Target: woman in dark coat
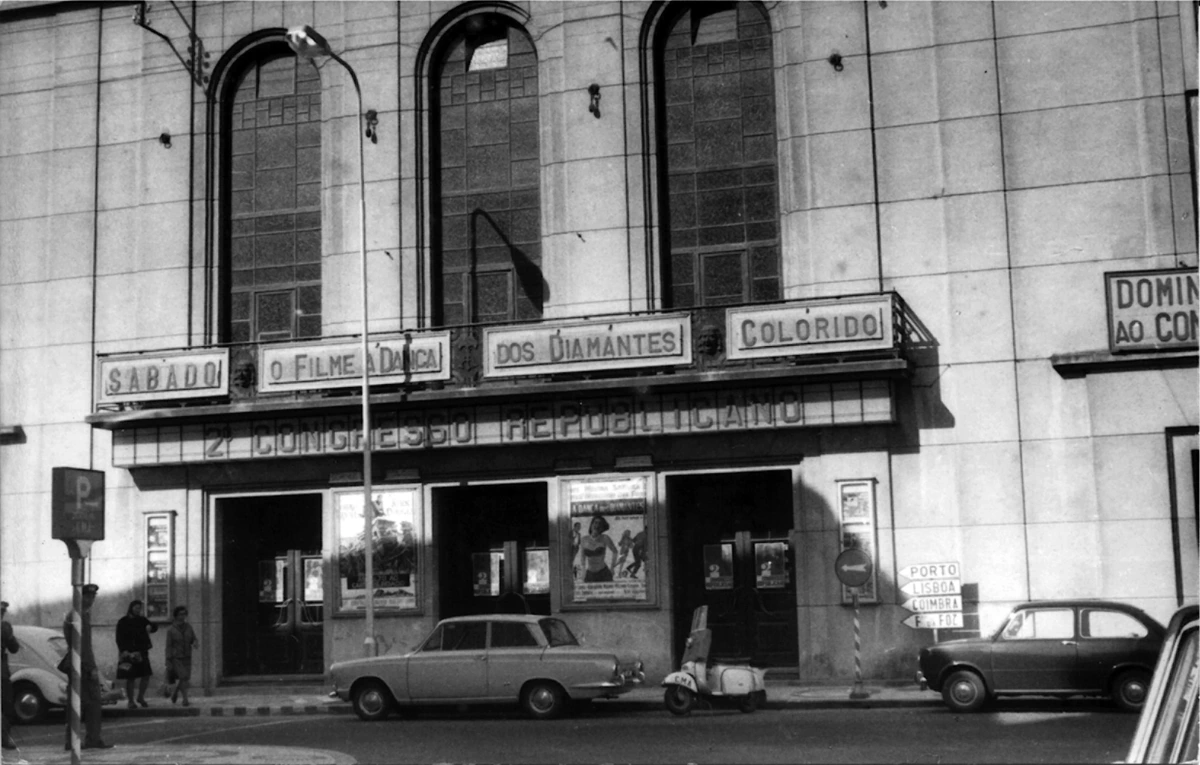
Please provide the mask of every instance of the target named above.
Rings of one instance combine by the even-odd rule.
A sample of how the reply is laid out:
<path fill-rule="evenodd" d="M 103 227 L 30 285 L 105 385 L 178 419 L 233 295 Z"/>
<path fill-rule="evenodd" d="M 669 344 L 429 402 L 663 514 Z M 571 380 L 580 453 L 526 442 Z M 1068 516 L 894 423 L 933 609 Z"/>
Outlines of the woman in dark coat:
<path fill-rule="evenodd" d="M 140 600 L 134 600 L 130 604 L 126 615 L 119 620 L 116 626 L 116 642 L 120 655 L 117 678 L 126 680 L 126 693 L 129 708 L 148 707 L 145 695 L 152 672 L 149 660 L 149 651 L 152 646 L 149 634 L 157 631 L 157 627 L 143 616 L 144 603 Z M 138 690 L 135 703 L 134 688 L 136 682 Z"/>

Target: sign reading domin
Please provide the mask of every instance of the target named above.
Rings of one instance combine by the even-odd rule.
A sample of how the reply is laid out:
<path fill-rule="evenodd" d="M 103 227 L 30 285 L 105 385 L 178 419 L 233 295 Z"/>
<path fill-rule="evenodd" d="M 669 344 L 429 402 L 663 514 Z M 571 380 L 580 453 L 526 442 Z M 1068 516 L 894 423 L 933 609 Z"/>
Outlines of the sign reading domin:
<path fill-rule="evenodd" d="M 731 359 L 808 355 L 839 352 L 893 348 L 894 343 L 892 301 L 890 294 L 858 297 L 815 300 L 789 304 L 779 304 L 729 309 L 726 314 L 727 356 Z"/>
<path fill-rule="evenodd" d="M 485 328 L 484 333 L 484 377 L 492 378 L 564 373 L 603 369 L 608 370 L 683 365 L 689 365 L 692 360 L 690 318 L 687 314 L 670 314 L 643 318 L 636 317 L 605 320 L 550 322 L 509 327 Z"/>
<path fill-rule="evenodd" d="M 1112 352 L 1154 350 L 1193 349 L 1198 347 L 1198 305 L 1200 301 L 1200 289 L 1196 268 L 1183 268 L 1167 270 L 1105 273 L 1108 306 L 1109 346 Z"/>

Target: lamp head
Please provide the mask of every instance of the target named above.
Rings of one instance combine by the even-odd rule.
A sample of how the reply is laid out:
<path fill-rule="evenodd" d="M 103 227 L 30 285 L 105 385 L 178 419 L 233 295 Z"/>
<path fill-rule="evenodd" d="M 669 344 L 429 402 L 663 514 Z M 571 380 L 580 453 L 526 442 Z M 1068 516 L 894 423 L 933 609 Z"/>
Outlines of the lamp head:
<path fill-rule="evenodd" d="M 298 57 L 311 60 L 319 56 L 327 56 L 333 54 L 327 41 L 309 25 L 304 25 L 290 28 L 286 34 L 286 40 L 288 44 Z"/>

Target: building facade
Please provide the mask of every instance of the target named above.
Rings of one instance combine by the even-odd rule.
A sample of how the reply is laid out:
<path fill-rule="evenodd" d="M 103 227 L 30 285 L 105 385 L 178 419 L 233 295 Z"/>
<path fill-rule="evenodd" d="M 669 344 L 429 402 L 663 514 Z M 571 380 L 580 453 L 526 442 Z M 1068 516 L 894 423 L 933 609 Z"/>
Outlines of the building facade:
<path fill-rule="evenodd" d="M 990 630 L 1013 603 L 1033 598 L 1098 596 L 1134 603 L 1161 620 L 1197 595 L 1196 11 L 1193 2 L 539 2 L 394 2 L 7 3 L 0 11 L 0 540 L 0 584 L 15 621 L 56 626 L 72 601 L 71 562 L 60 536 L 96 536 L 83 570 L 101 588 L 94 618 L 100 662 L 115 666 L 114 623 L 137 598 L 157 620 L 186 604 L 201 639 L 197 664 L 204 687 L 268 676 L 318 677 L 336 659 L 409 650 L 440 617 L 504 610 L 563 615 L 586 640 L 636 647 L 654 681 L 676 666 L 694 609 L 707 604 L 718 653 L 750 656 L 781 676 L 835 683 L 853 676 L 856 620 L 866 678 L 911 679 L 919 645 Z"/>

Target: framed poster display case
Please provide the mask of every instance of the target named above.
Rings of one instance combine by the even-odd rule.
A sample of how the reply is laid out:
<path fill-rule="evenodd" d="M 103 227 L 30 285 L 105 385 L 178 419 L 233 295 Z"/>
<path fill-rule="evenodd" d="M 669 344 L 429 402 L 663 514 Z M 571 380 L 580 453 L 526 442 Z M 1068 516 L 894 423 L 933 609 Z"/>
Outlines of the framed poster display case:
<path fill-rule="evenodd" d="M 655 483 L 651 474 L 618 474 L 567 479 L 560 481 L 562 534 L 563 608 L 581 608 L 612 605 L 652 605 L 656 603 L 657 575 L 653 541 L 656 537 L 654 526 Z"/>
<path fill-rule="evenodd" d="M 878 603 L 877 573 L 879 564 L 876 543 L 875 479 L 854 479 L 837 481 L 837 504 L 839 512 L 840 530 L 839 538 L 841 551 L 852 548 L 860 549 L 868 555 L 872 562 L 870 578 L 859 588 L 859 603 Z M 842 602 L 847 605 L 853 602 L 853 589 L 842 584 Z"/>
<path fill-rule="evenodd" d="M 419 486 L 393 486 L 373 488 L 372 553 L 374 607 L 377 612 L 419 611 L 419 541 L 422 537 L 422 495 Z M 362 488 L 333 491 L 333 497 L 337 542 L 335 568 L 338 578 L 335 594 L 335 612 L 340 615 L 364 613 L 366 602 L 365 561 L 366 544 Z"/>

